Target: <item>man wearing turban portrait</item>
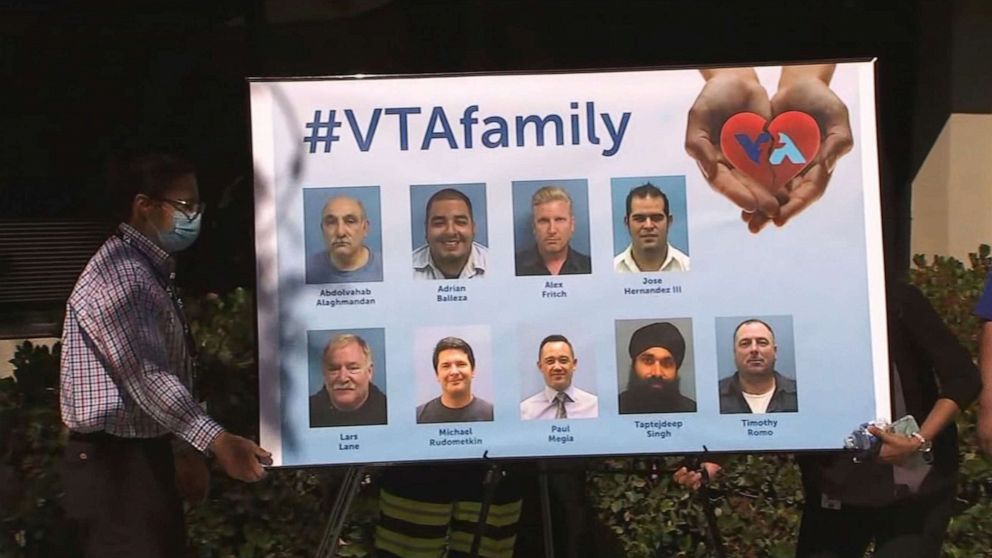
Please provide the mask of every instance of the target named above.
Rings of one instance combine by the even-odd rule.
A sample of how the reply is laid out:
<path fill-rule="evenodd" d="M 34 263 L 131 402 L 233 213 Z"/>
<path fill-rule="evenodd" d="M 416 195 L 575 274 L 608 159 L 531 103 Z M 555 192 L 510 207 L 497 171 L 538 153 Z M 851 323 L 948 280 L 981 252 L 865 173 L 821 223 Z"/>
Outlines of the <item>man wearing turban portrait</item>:
<path fill-rule="evenodd" d="M 656 322 L 640 328 L 633 333 L 627 349 L 631 359 L 631 367 L 627 387 L 619 396 L 619 414 L 690 412 L 696 412 L 696 402 L 680 393 L 679 370 L 683 363 L 686 350 L 686 343 L 682 334 L 673 324 L 666 322 Z"/>

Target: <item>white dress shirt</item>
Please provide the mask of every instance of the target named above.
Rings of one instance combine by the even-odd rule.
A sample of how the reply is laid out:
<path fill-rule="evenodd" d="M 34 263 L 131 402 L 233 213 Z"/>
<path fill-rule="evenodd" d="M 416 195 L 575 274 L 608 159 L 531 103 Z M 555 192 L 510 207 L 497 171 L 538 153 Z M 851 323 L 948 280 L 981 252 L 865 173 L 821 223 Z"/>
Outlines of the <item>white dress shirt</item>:
<path fill-rule="evenodd" d="M 521 402 L 520 406 L 521 418 L 525 420 L 552 420 L 556 418 L 557 405 L 555 398 L 559 391 L 545 385 L 543 390 Z M 568 419 L 577 418 L 596 418 L 598 414 L 598 397 L 571 384 L 564 392 L 568 397 L 565 408 Z"/>
<path fill-rule="evenodd" d="M 412 256 L 415 279 L 426 279 L 430 280 L 445 279 L 444 275 L 432 260 L 428 245 L 424 245 L 414 251 Z M 488 249 L 477 242 L 473 242 L 469 258 L 459 275 L 457 279 L 481 278 L 485 275 Z"/>
<path fill-rule="evenodd" d="M 656 272 L 683 271 L 690 271 L 690 257 L 670 244 L 668 244 L 668 250 L 666 258 L 662 265 Z M 614 258 L 614 267 L 615 271 L 624 273 L 631 272 L 637 273 L 642 272 L 633 258 L 632 253 L 632 246 L 628 244 L 628 247 Z"/>

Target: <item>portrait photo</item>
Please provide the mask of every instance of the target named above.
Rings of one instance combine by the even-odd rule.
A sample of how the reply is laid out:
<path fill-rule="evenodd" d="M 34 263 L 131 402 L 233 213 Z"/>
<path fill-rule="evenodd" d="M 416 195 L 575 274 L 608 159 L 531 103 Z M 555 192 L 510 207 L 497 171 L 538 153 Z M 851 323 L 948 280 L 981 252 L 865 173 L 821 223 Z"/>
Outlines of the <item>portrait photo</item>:
<path fill-rule="evenodd" d="M 695 364 L 691 318 L 661 318 L 653 319 L 619 320 L 615 321 L 619 414 L 634 414 L 696 412 L 697 406 Z"/>
<path fill-rule="evenodd" d="M 303 188 L 304 216 L 304 244 L 307 255 L 305 272 L 307 284 L 324 284 L 378 282 L 383 280 L 380 191 L 378 186 L 356 186 L 348 187 Z"/>
<path fill-rule="evenodd" d="M 599 411 L 595 342 L 589 329 L 576 325 L 528 324 L 522 326 L 517 336 L 519 347 L 518 368 L 520 372 L 520 415 L 522 420 L 543 420 L 597 418 Z"/>
<path fill-rule="evenodd" d="M 494 377 L 490 331 L 488 326 L 459 326 L 417 328 L 414 334 L 414 362 L 412 368 L 415 375 L 416 397 L 416 422 L 422 424 L 449 422 L 469 422 L 492 421 L 494 417 L 494 385 L 501 380 L 505 380 L 505 371 L 500 371 L 500 378 Z"/>
<path fill-rule="evenodd" d="M 689 218 L 687 208 L 685 176 L 618 177 L 611 179 L 614 271 L 622 273 L 642 273 L 690 270 L 688 227 Z"/>
<path fill-rule="evenodd" d="M 433 280 L 483 278 L 487 272 L 488 246 L 486 185 L 481 183 L 434 185 L 414 185 L 410 186 L 412 258 L 414 278 Z"/>
<path fill-rule="evenodd" d="M 752 316 L 717 317 L 715 321 L 716 344 L 719 381 L 720 413 L 724 414 L 749 413 L 797 412 L 799 400 L 792 315 Z"/>
<path fill-rule="evenodd" d="M 367 328 L 344 330 L 311 330 L 307 332 L 308 359 L 309 413 L 311 428 L 342 426 L 378 425 L 387 423 L 387 385 L 385 333 L 383 328 Z"/>
<path fill-rule="evenodd" d="M 590 245 L 588 190 L 588 181 L 584 179 L 564 179 L 560 180 L 544 180 L 516 181 L 512 182 L 514 227 L 515 271 L 516 276 L 588 274 L 592 272 Z"/>

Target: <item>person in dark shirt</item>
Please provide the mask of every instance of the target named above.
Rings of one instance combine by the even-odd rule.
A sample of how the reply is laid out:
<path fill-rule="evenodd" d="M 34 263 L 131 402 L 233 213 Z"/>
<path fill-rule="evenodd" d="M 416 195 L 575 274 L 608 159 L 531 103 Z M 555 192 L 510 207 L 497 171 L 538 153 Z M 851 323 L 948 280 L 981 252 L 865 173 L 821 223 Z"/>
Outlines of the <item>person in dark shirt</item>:
<path fill-rule="evenodd" d="M 912 416 L 919 425 L 918 431 L 907 434 L 872 427 L 868 428 L 881 442 L 873 458 L 855 462 L 850 454 L 837 452 L 804 454 L 796 457 L 803 478 L 804 504 L 796 552 L 797 557 L 838 558 L 863 555 L 872 542 L 875 557 L 939 558 L 944 535 L 955 506 L 959 461 L 955 418 L 975 400 L 983 386 L 975 363 L 920 290 L 902 281 L 894 281 L 887 287 L 889 368 L 893 417 Z M 675 475 L 676 482 L 698 489 L 701 474 L 681 468 Z M 719 464 L 704 463 L 711 478 L 720 470 Z"/>
<path fill-rule="evenodd" d="M 475 396 L 472 392 L 472 383 L 475 373 L 475 357 L 471 346 L 461 338 L 447 337 L 442 339 L 436 344 L 433 354 L 433 364 L 437 380 L 441 387 L 441 395 L 417 407 L 416 416 L 419 423 L 493 421 L 493 407 L 491 403 Z"/>
<path fill-rule="evenodd" d="M 370 425 L 387 424 L 387 398 L 372 381 L 374 370 L 373 357 L 368 343 L 358 335 L 344 334 L 333 337 L 325 348 L 323 355 L 323 371 L 324 383 L 320 390 L 310 397 L 310 427 Z"/>
<path fill-rule="evenodd" d="M 719 382 L 720 410 L 721 414 L 753 413 L 798 412 L 798 401 L 796 381 L 786 377 L 776 371 L 777 348 L 773 330 L 767 323 L 757 319 L 748 319 L 738 325 L 734 333 L 734 346 L 736 370 L 735 374 Z"/>
<path fill-rule="evenodd" d="M 627 349 L 631 359 L 631 368 L 626 390 L 619 394 L 619 414 L 687 412 L 695 412 L 697 408 L 695 401 L 681 394 L 679 383 L 679 370 L 684 360 L 686 345 L 683 335 L 673 324 L 666 322 L 656 322 L 640 328 L 633 333 Z"/>
<path fill-rule="evenodd" d="M 882 444 L 874 460 L 854 464 L 848 454 L 808 454 L 797 458 L 803 478 L 805 500 L 796 555 L 803 557 L 861 556 L 873 539 L 876 556 L 935 558 L 941 556 L 943 537 L 955 506 L 959 459 L 955 418 L 975 400 L 981 388 L 978 370 L 970 356 L 919 289 L 899 280 L 887 286 L 891 400 L 894 418 L 911 415 L 919 425 L 919 432 L 903 434 L 871 428 Z"/>
<path fill-rule="evenodd" d="M 591 274 L 591 262 L 590 257 L 575 250 L 570 245 L 575 229 L 572 200 L 564 188 L 557 186 L 545 186 L 536 191 L 532 198 L 532 222 L 535 245 L 516 254 L 516 276 Z"/>

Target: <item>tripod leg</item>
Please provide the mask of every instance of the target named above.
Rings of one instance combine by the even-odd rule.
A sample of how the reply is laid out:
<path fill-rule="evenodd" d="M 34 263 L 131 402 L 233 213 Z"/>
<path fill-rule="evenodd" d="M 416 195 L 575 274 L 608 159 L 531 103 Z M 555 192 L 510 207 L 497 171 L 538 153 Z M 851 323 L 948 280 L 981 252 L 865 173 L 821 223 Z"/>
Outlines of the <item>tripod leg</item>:
<path fill-rule="evenodd" d="M 699 497 L 701 497 L 704 514 L 707 524 L 707 531 L 708 537 L 712 551 L 717 558 L 725 558 L 726 555 L 723 547 L 722 540 L 718 527 L 717 519 L 710 495 L 708 486 L 705 484 L 699 489 Z"/>
<path fill-rule="evenodd" d="M 545 558 L 554 558 L 554 546 L 551 507 L 549 488 L 548 475 L 545 462 L 541 462 L 539 466 L 539 480 L 543 530 L 544 548 L 544 552 Z"/>
<path fill-rule="evenodd" d="M 352 465 L 347 471 L 338 491 L 327 522 L 321 542 L 315 555 L 316 558 L 331 558 L 335 555 L 342 531 L 351 506 L 359 490 L 364 473 L 364 468 Z"/>
<path fill-rule="evenodd" d="M 470 553 L 470 558 L 478 558 L 482 538 L 485 532 L 490 508 L 495 495 L 501 473 L 499 467 L 496 463 L 492 463 L 487 471 L 484 482 L 483 498 L 482 500 L 475 532 L 473 538 Z"/>

